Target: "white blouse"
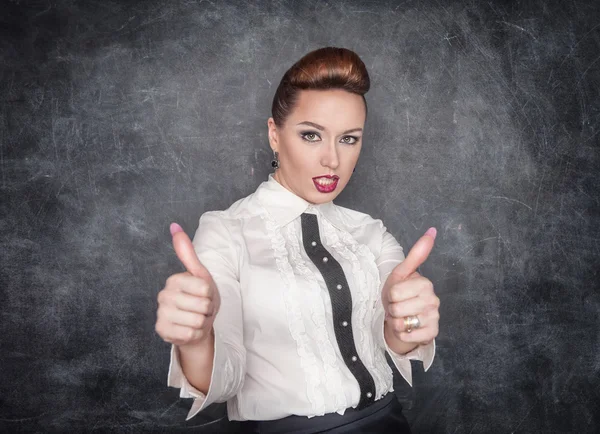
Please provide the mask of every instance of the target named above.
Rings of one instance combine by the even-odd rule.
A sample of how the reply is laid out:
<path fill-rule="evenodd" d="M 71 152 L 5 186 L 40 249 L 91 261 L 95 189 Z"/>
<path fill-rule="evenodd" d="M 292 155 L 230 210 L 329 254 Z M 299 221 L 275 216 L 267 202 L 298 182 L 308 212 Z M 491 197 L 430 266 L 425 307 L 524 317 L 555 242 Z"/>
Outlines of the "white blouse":
<path fill-rule="evenodd" d="M 396 355 L 387 345 L 384 338 L 384 313 L 381 297 L 382 286 L 391 270 L 404 259 L 403 249 L 380 221 L 366 214 L 336 205 L 332 202 L 313 205 L 285 188 L 270 175 L 254 193 L 236 202 L 227 210 L 206 212 L 201 217 L 193 242 L 198 257 L 214 278 L 221 297 L 221 307 L 214 321 L 215 351 L 210 387 L 206 395 L 194 388 L 183 375 L 176 347 L 172 345 L 168 381 L 169 386 L 180 388 L 180 398 L 195 398 L 186 421 L 214 402 L 227 402 L 229 420 L 271 420 L 293 415 L 315 416 L 335 412 L 343 414 L 346 408 L 357 406 L 360 396 L 360 385 L 343 361 L 335 336 L 330 298 L 324 279 L 303 248 L 300 214 L 316 213 L 323 245 L 343 268 L 352 296 L 352 327 L 358 355 L 375 382 L 377 400 L 393 389 L 393 375 L 383 352 L 387 350 L 402 376 L 412 386 L 410 359 L 422 360 L 426 371 L 431 367 L 435 352 L 435 341 L 404 355 Z"/>

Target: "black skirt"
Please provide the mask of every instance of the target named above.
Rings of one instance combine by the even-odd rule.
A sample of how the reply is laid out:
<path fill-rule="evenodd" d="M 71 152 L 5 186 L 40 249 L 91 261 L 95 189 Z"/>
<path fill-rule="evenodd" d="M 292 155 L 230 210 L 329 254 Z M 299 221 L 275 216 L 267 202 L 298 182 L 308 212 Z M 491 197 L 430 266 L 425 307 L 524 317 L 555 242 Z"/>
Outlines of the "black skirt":
<path fill-rule="evenodd" d="M 408 423 L 402 412 L 402 407 L 394 393 L 389 393 L 368 407 L 358 411 L 351 408 L 347 409 L 343 415 L 333 413 L 310 418 L 303 416 L 291 416 L 281 419 L 269 421 L 246 421 L 241 423 L 242 432 L 266 434 L 303 434 L 326 433 L 338 434 L 347 433 L 397 433 L 402 434 L 411 433 Z"/>

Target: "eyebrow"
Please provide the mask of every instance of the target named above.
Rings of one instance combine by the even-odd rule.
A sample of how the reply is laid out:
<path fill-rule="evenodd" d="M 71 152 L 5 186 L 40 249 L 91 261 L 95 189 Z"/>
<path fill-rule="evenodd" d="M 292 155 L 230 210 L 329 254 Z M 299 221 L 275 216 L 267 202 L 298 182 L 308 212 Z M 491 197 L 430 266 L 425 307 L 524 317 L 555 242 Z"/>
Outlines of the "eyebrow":
<path fill-rule="evenodd" d="M 308 121 L 304 121 L 297 124 L 298 125 L 306 125 L 311 126 L 322 131 L 326 131 L 326 128 L 318 124 Z M 362 128 L 355 128 L 343 132 L 342 134 L 347 134 L 353 132 L 362 131 Z"/>

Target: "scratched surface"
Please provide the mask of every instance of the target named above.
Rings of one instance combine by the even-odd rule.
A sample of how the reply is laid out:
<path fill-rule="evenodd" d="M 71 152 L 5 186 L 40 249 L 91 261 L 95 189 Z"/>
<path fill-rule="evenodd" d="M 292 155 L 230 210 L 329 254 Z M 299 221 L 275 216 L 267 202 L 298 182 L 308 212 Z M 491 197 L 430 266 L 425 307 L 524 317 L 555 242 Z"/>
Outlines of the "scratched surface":
<path fill-rule="evenodd" d="M 168 224 L 176 219 L 191 235 L 203 211 L 222 209 L 253 191 L 270 171 L 266 124 L 275 87 L 286 68 L 308 51 L 328 44 L 355 49 L 364 60 L 372 77 L 365 145 L 355 176 L 337 202 L 381 218 L 406 249 L 431 225 L 439 228 L 437 247 L 422 270 L 434 283 L 442 301 L 437 358 L 427 374 L 417 364 L 413 391 L 399 382 L 397 388 L 415 432 L 465 433 L 494 432 L 599 432 L 600 391 L 599 269 L 600 5 L 595 1 L 461 2 L 423 1 L 385 2 L 265 2 L 155 1 L 144 2 L 4 1 L 0 11 L 0 431 L 173 431 L 212 422 L 199 432 L 223 432 L 236 427 L 217 422 L 225 413 L 219 404 L 188 422 L 183 422 L 191 401 L 178 399 L 178 390 L 167 388 L 168 347 L 154 332 L 156 296 L 168 275 L 181 270 L 170 245 Z"/>

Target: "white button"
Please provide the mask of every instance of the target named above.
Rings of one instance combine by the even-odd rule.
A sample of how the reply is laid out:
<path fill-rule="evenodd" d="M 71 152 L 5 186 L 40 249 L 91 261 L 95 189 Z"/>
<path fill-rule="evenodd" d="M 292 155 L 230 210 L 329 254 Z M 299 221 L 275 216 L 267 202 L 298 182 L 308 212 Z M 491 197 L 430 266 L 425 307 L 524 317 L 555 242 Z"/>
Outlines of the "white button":
<path fill-rule="evenodd" d="M 352 358 L 351 358 L 353 362 L 356 362 L 357 360 L 357 356 L 352 356 Z"/>
<path fill-rule="evenodd" d="M 347 321 L 343 321 L 342 324 L 344 327 L 348 326 L 348 322 Z"/>
<path fill-rule="evenodd" d="M 372 393 L 370 392 L 369 392 L 365 395 L 369 398 L 373 397 L 372 396 Z"/>
<path fill-rule="evenodd" d="M 339 290 L 343 289 L 342 288 L 342 285 L 340 284 L 338 284 L 336 288 Z"/>
<path fill-rule="evenodd" d="M 328 257 L 323 257 L 322 261 L 325 263 L 329 262 L 328 261 Z"/>
<path fill-rule="evenodd" d="M 316 241 L 312 241 L 311 244 L 313 247 L 317 245 Z"/>

